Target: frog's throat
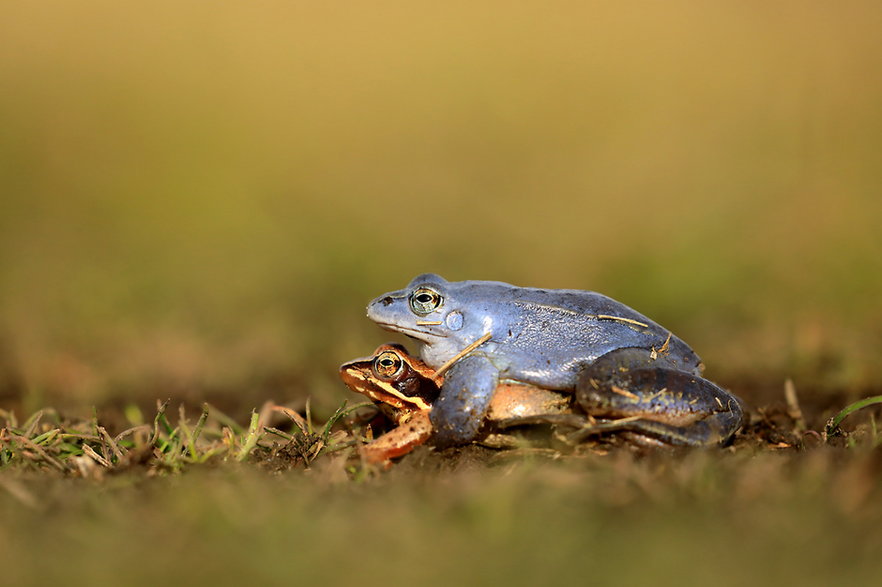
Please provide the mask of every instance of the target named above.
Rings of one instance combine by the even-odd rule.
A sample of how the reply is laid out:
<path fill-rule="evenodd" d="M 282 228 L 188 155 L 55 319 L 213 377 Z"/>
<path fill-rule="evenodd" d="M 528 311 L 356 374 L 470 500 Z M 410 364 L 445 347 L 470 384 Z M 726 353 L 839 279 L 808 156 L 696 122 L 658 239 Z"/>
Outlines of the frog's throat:
<path fill-rule="evenodd" d="M 400 332 L 408 336 L 410 336 L 419 340 L 428 341 L 427 339 L 439 338 L 445 338 L 449 335 L 445 333 L 433 332 L 432 331 L 406 327 L 401 325 L 382 322 L 376 322 L 376 324 L 382 328 L 395 332 Z"/>
<path fill-rule="evenodd" d="M 451 367 L 470 353 L 492 338 L 492 332 L 487 332 L 481 337 L 467 346 L 451 358 L 436 370 L 432 378 L 440 387 L 443 375 Z"/>

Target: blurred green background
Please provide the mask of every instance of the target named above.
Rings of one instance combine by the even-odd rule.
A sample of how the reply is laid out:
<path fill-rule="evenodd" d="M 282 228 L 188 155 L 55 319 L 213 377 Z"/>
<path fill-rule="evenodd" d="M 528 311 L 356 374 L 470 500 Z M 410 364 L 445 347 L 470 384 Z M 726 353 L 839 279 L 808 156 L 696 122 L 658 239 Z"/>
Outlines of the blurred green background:
<path fill-rule="evenodd" d="M 336 406 L 344 395 L 336 366 L 390 338 L 363 317 L 366 301 L 430 270 L 451 279 L 499 279 L 522 285 L 592 289 L 613 295 L 688 339 L 707 362 L 707 373 L 752 403 L 764 402 L 791 375 L 800 390 L 856 396 L 879 387 L 882 322 L 880 255 L 882 248 L 882 14 L 876 1 L 692 2 L 451 2 L 445 3 L 153 2 L 149 6 L 90 0 L 76 2 L 5 3 L 0 26 L 0 404 L 32 408 L 48 403 L 70 409 L 157 397 L 210 398 L 244 407 L 310 395 L 322 406 Z"/>

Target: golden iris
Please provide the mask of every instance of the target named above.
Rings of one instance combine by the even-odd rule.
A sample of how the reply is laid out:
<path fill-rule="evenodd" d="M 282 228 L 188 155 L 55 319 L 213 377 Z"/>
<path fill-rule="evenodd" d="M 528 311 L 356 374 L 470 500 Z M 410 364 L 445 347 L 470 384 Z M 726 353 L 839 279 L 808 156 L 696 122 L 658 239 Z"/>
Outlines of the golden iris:
<path fill-rule="evenodd" d="M 385 379 L 391 379 L 400 373 L 403 365 L 403 361 L 396 353 L 389 351 L 384 351 L 375 358 L 373 365 L 373 369 L 377 377 Z"/>
<path fill-rule="evenodd" d="M 420 316 L 424 316 L 436 310 L 442 305 L 443 299 L 441 295 L 436 291 L 427 287 L 419 287 L 410 295 L 410 304 L 413 312 Z"/>

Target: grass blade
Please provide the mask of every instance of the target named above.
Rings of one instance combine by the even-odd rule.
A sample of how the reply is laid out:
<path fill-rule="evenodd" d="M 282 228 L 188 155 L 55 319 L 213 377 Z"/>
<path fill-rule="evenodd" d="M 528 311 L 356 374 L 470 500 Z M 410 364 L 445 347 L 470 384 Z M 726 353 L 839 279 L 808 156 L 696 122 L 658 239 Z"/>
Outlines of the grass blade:
<path fill-rule="evenodd" d="M 878 404 L 882 404 L 882 395 L 879 395 L 866 398 L 851 404 L 842 410 L 835 416 L 828 421 L 825 428 L 825 434 L 829 437 L 837 434 L 839 430 L 839 426 L 846 417 L 855 412 L 867 407 Z"/>
<path fill-rule="evenodd" d="M 197 457 L 196 450 L 196 443 L 203 430 L 209 414 L 209 405 L 206 403 L 203 404 L 203 410 L 193 432 L 190 445 L 191 455 L 194 459 Z"/>
<path fill-rule="evenodd" d="M 343 403 L 328 420 L 325 425 L 322 432 L 322 439 L 327 443 L 334 425 L 342 418 L 355 411 L 364 407 L 373 406 L 374 404 L 367 402 L 360 403 L 346 409 L 347 401 L 344 401 Z"/>
<path fill-rule="evenodd" d="M 236 458 L 240 462 L 245 460 L 256 445 L 259 439 L 259 415 L 257 411 L 252 411 L 251 419 L 248 432 L 244 443 L 239 453 Z"/>
<path fill-rule="evenodd" d="M 153 436 L 151 440 L 151 444 L 156 445 L 159 438 L 160 432 L 160 425 L 162 420 L 164 420 L 164 414 L 170 401 L 168 398 L 166 401 L 159 405 L 158 404 L 157 413 L 154 419 Z M 167 420 L 166 423 L 167 426 Z"/>

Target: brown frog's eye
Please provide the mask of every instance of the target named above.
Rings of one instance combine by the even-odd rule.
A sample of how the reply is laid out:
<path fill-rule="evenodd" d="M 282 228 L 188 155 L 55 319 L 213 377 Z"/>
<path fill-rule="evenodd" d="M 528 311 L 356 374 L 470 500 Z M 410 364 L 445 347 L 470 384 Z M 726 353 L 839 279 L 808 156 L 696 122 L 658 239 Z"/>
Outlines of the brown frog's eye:
<path fill-rule="evenodd" d="M 416 289 L 410 296 L 410 305 L 413 312 L 420 316 L 424 316 L 440 308 L 443 302 L 442 296 L 436 291 L 428 287 L 423 286 Z"/>
<path fill-rule="evenodd" d="M 390 380 L 400 374 L 403 368 L 403 361 L 397 354 L 391 351 L 384 351 L 375 358 L 373 364 L 373 369 L 376 376 L 382 379 Z"/>

